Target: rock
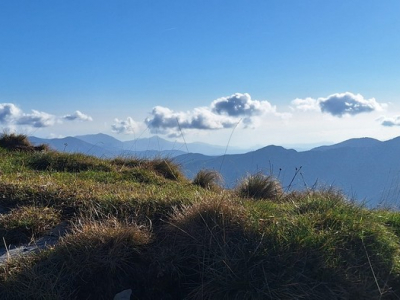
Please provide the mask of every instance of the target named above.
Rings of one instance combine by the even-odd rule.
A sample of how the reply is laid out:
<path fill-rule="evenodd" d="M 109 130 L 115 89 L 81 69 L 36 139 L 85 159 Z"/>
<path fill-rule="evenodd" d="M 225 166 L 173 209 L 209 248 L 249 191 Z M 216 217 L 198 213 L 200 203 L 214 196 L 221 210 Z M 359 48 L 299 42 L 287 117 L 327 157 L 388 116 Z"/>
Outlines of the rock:
<path fill-rule="evenodd" d="M 128 289 L 126 290 L 125 290 L 119 293 L 114 296 L 113 300 L 130 300 L 131 295 L 132 293 L 132 289 Z"/>

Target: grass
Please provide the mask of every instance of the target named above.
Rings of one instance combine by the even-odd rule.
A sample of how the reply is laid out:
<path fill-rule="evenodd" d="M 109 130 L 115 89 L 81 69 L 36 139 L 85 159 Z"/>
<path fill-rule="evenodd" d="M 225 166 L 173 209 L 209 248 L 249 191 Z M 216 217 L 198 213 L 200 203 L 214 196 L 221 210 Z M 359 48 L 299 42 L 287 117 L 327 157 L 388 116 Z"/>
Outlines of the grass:
<path fill-rule="evenodd" d="M 28 151 L 26 152 L 42 151 L 49 150 L 48 146 L 44 144 L 36 146 L 33 146 L 29 141 L 26 135 L 20 134 L 10 133 L 12 134 L 3 133 L 0 137 L 0 147 L 3 148 L 14 151 Z"/>
<path fill-rule="evenodd" d="M 261 173 L 256 173 L 256 174 L 248 176 L 242 180 L 236 188 L 237 191 L 240 196 L 249 198 L 258 199 L 272 199 L 276 200 L 282 196 L 283 192 L 282 188 L 278 180 L 271 176 L 267 176 Z"/>
<path fill-rule="evenodd" d="M 196 175 L 193 180 L 192 183 L 201 187 L 205 189 L 213 190 L 217 190 L 221 188 L 222 180 L 223 182 L 222 177 L 220 173 L 214 170 L 200 170 Z"/>
<path fill-rule="evenodd" d="M 23 206 L 11 210 L 8 214 L 0 215 L 0 236 L 9 244 L 16 244 L 25 243 L 35 239 L 35 237 L 40 236 L 60 222 L 60 214 L 53 208 L 45 207 Z"/>
<path fill-rule="evenodd" d="M 78 154 L 63 154 L 51 151 L 33 152 L 0 148 L 0 236 L 7 245 L 35 241 L 60 223 L 68 224 L 67 234 L 53 247 L 22 257 L 13 256 L 0 266 L 0 299 L 112 299 L 115 294 L 125 289 L 133 289 L 132 299 L 400 299 L 400 213 L 395 211 L 367 209 L 346 199 L 341 193 L 333 190 L 283 193 L 278 182 L 273 178 L 257 174 L 242 183 L 242 194 L 236 190 L 211 189 L 206 175 L 197 185 L 184 178 L 178 167 L 169 159 L 144 160 L 133 158 L 121 158 L 105 160 Z M 249 185 L 252 179 L 258 184 Z"/>

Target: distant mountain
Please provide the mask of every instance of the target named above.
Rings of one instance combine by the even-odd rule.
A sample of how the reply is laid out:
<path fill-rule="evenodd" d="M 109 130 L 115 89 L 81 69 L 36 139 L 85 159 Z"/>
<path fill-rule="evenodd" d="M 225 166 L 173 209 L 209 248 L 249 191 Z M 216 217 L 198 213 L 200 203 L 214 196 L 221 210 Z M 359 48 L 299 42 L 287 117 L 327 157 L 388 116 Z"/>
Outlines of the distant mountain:
<path fill-rule="evenodd" d="M 400 137 L 386 142 L 381 142 L 371 139 L 356 139 L 350 140 L 318 150 L 299 152 L 276 146 L 269 146 L 244 154 L 214 157 L 195 154 L 185 154 L 174 158 L 181 165 L 187 177 L 191 178 L 202 168 L 220 171 L 227 187 L 233 187 L 248 173 L 253 174 L 257 172 L 274 175 L 279 178 L 283 185 L 288 190 L 310 188 L 314 186 L 333 186 L 343 190 L 350 197 L 354 197 L 359 201 L 363 201 L 370 206 L 376 206 L 381 204 L 400 206 Z"/>
<path fill-rule="evenodd" d="M 27 138 L 35 145 L 41 144 L 45 144 L 49 145 L 53 149 L 62 152 L 74 153 L 75 152 L 83 153 L 88 155 L 92 155 L 100 157 L 110 155 L 109 151 L 103 148 L 81 140 L 73 137 L 60 138 L 48 139 L 44 139 L 31 136 Z"/>
<path fill-rule="evenodd" d="M 365 138 L 360 138 L 350 139 L 343 142 L 328 146 L 322 146 L 311 149 L 313 151 L 323 151 L 347 147 L 354 148 L 373 147 L 378 145 L 382 143 L 381 141 L 371 138 L 363 137 Z"/>
<path fill-rule="evenodd" d="M 126 151 L 131 151 L 135 152 L 142 151 L 176 151 L 180 153 L 200 153 L 208 155 L 223 155 L 227 149 L 227 153 L 244 153 L 248 151 L 234 147 L 226 147 L 207 144 L 198 142 L 194 143 L 171 142 L 160 137 L 156 136 L 148 138 L 141 138 L 123 142 L 105 134 L 96 134 L 76 136 L 79 139 L 106 149 L 111 152 Z"/>
<path fill-rule="evenodd" d="M 116 139 L 115 138 L 105 134 L 100 133 L 98 134 L 94 134 L 75 136 L 75 138 L 79 139 L 88 143 L 98 146 L 102 148 L 107 149 L 112 152 L 116 151 L 120 151 L 124 149 L 124 143 Z"/>
<path fill-rule="evenodd" d="M 383 142 L 369 138 L 351 139 L 334 145 L 318 147 L 307 151 L 300 152 L 278 146 L 269 146 L 242 154 L 212 155 L 204 155 L 218 150 L 223 153 L 222 148 L 200 143 L 186 144 L 171 142 L 158 137 L 147 138 L 124 142 L 104 134 L 97 134 L 57 139 L 42 139 L 34 137 L 28 137 L 34 145 L 44 143 L 59 151 L 72 152 L 78 152 L 99 157 L 110 158 L 118 156 L 131 156 L 147 158 L 162 156 L 172 157 L 182 168 L 188 178 L 193 178 L 200 169 L 210 169 L 220 171 L 225 181 L 225 186 L 230 188 L 235 186 L 239 180 L 248 174 L 259 172 L 275 175 L 287 190 L 310 188 L 314 186 L 333 186 L 341 189 L 349 196 L 365 202 L 370 206 L 375 206 L 383 204 L 400 207 L 400 137 Z M 203 154 L 197 153 L 192 149 L 204 150 Z M 186 148 L 193 152 L 187 154 Z"/>
<path fill-rule="evenodd" d="M 62 152 L 73 153 L 77 152 L 104 158 L 111 158 L 120 156 L 129 157 L 152 158 L 161 156 L 162 157 L 173 157 L 184 154 L 185 152 L 177 150 L 167 150 L 161 151 L 149 149 L 150 150 L 136 151 L 126 150 L 123 142 L 121 142 L 107 135 L 100 134 L 98 135 L 93 135 L 74 137 L 47 139 L 43 139 L 31 136 L 27 138 L 35 145 L 42 144 L 47 144 L 53 149 Z"/>

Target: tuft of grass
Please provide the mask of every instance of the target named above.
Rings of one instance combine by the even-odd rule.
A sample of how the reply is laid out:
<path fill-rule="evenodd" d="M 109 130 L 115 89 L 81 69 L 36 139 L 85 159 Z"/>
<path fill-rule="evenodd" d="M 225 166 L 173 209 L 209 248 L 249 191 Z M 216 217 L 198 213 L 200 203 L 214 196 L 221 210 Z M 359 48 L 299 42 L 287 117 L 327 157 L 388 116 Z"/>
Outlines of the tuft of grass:
<path fill-rule="evenodd" d="M 250 175 L 243 179 L 236 188 L 236 190 L 241 197 L 259 199 L 268 199 L 277 200 L 283 195 L 283 191 L 281 185 L 278 180 L 271 176 L 267 176 L 260 173 L 256 173 L 258 174 Z"/>
<path fill-rule="evenodd" d="M 200 170 L 196 175 L 192 182 L 195 185 L 197 185 L 203 188 L 211 190 L 216 190 L 220 188 L 221 186 L 222 181 L 222 177 L 220 173 L 214 170 Z"/>
<path fill-rule="evenodd" d="M 246 212 L 238 203 L 224 199 L 207 199 L 189 206 L 184 206 L 180 209 L 176 208 L 167 221 L 160 234 L 161 243 L 157 248 L 158 272 L 164 276 L 159 278 L 162 286 L 175 286 L 179 287 L 180 298 L 195 299 L 245 299 L 255 291 L 251 291 L 251 281 L 246 271 L 253 252 L 256 246 L 257 239 L 253 239 L 252 235 L 248 228 Z"/>
<path fill-rule="evenodd" d="M 111 167 L 103 160 L 96 158 L 95 157 L 77 153 L 73 154 L 64 153 L 53 151 L 49 151 L 51 152 L 37 153 L 33 154 L 30 158 L 28 164 L 32 169 L 37 170 L 57 171 L 66 172 L 78 172 L 90 170 L 101 171 L 110 171 Z"/>
<path fill-rule="evenodd" d="M 146 165 L 151 167 L 155 172 L 164 177 L 167 179 L 174 180 L 180 180 L 184 178 L 184 176 L 181 171 L 180 166 L 174 162 L 173 161 L 172 159 L 166 158 L 156 158 L 156 159 L 149 161 L 148 161 Z"/>
<path fill-rule="evenodd" d="M 35 239 L 60 222 L 60 213 L 56 210 L 50 207 L 23 206 L 11 210 L 6 214 L 0 215 L 0 234 L 4 239 L 7 245 L 13 244 L 17 245 L 21 243 L 25 243 Z"/>
<path fill-rule="evenodd" d="M 10 133 L 12 134 L 3 133 L 1 137 L 0 138 L 0 147 L 8 150 L 17 151 L 24 151 L 29 152 L 40 151 L 49 150 L 49 149 L 48 145 L 43 144 L 38 146 L 33 146 L 29 141 L 26 135 L 20 134 Z"/>
<path fill-rule="evenodd" d="M 38 255 L 24 258 L 18 262 L 12 261 L 8 266 L 7 272 L 3 272 L 0 282 L 0 299 L 112 299 L 116 293 L 128 288 L 134 283 L 134 294 L 145 295 L 146 289 L 151 282 L 146 281 L 147 269 L 144 267 L 148 264 L 146 257 L 143 253 L 147 244 L 151 242 L 152 237 L 148 229 L 135 224 L 121 223 L 114 219 L 110 219 L 106 222 L 98 223 L 93 221 L 76 226 L 73 231 L 62 239 L 57 246 Z"/>

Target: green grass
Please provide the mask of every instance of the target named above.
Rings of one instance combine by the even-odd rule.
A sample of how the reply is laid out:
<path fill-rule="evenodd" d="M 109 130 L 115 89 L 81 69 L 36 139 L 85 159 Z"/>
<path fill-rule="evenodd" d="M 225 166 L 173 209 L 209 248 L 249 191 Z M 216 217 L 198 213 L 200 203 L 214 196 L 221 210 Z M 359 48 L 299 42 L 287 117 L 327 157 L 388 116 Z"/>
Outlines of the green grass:
<path fill-rule="evenodd" d="M 200 184 L 195 184 L 184 178 L 178 166 L 168 159 L 145 160 L 132 158 L 105 160 L 79 154 L 64 154 L 51 151 L 36 152 L 8 150 L 0 147 L 0 239 L 8 245 L 35 241 L 60 223 L 69 224 L 68 233 L 54 246 L 38 253 L 20 257 L 13 257 L 0 266 L 0 299 L 112 299 L 116 293 L 129 288 L 133 290 L 132 299 L 400 299 L 400 212 L 388 210 L 370 210 L 349 201 L 340 193 L 333 190 L 321 191 L 283 193 L 278 182 L 267 177 L 259 175 L 251 193 L 248 187 L 243 194 L 236 190 L 210 189 Z M 272 193 L 261 197 L 256 195 L 265 191 L 265 183 L 273 182 Z"/>
<path fill-rule="evenodd" d="M 192 183 L 201 187 L 205 189 L 213 190 L 217 190 L 221 188 L 222 180 L 223 182 L 222 177 L 220 173 L 214 170 L 200 170 L 196 175 L 193 180 Z"/>
<path fill-rule="evenodd" d="M 260 173 L 256 173 L 258 174 L 250 175 L 243 179 L 236 188 L 237 191 L 240 196 L 249 198 L 258 199 L 265 199 L 278 200 L 282 196 L 283 192 L 282 188 L 280 184 L 276 179 L 271 176 L 267 176 Z"/>

